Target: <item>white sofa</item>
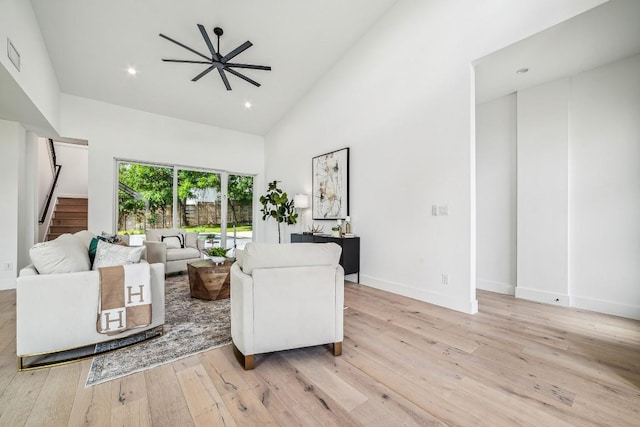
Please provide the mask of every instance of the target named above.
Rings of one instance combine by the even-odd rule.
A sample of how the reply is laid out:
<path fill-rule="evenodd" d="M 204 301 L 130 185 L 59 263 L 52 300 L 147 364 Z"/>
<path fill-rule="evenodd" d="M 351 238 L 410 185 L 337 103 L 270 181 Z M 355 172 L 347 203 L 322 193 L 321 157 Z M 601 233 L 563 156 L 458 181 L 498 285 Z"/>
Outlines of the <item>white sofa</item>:
<path fill-rule="evenodd" d="M 23 363 L 26 357 L 59 352 L 124 337 L 162 326 L 165 319 L 164 266 L 160 264 L 150 264 L 152 299 L 152 323 L 144 328 L 137 328 L 114 335 L 99 334 L 96 329 L 97 311 L 99 296 L 99 272 L 95 270 L 52 274 L 40 274 L 33 264 L 22 269 L 17 280 L 16 303 L 16 348 L 18 359 L 18 369 L 27 368 Z M 82 242 L 88 248 L 91 238 Z"/>
<path fill-rule="evenodd" d="M 281 244 L 248 243 L 243 251 L 236 251 L 237 261 L 231 268 L 231 330 L 234 352 L 244 369 L 254 369 L 254 354 L 332 343 L 335 356 L 341 355 L 343 336 L 344 271 L 339 264 L 341 249 L 336 243 L 317 244 L 311 243 Z"/>
<path fill-rule="evenodd" d="M 165 228 L 161 229 L 149 229 L 145 231 L 146 239 L 144 243 L 146 247 L 146 258 L 149 263 L 161 263 L 165 265 L 165 273 L 169 274 L 187 271 L 187 263 L 199 260 L 201 257 L 201 249 L 197 233 L 193 232 L 186 233 L 184 229 L 173 228 L 175 229 Z M 162 238 L 172 236 L 182 236 L 182 247 L 171 248 Z"/>

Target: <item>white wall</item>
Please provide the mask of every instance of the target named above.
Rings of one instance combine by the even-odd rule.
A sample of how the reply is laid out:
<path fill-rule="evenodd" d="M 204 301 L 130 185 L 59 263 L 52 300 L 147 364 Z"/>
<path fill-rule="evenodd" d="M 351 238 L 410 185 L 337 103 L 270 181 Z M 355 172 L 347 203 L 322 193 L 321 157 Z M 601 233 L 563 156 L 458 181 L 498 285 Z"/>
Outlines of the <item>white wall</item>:
<path fill-rule="evenodd" d="M 477 310 L 475 295 L 475 112 L 472 61 L 603 2 L 578 0 L 522 2 L 490 1 L 477 2 L 401 0 L 355 45 L 266 137 L 266 180 L 280 179 L 288 192 L 294 193 L 311 188 L 311 157 L 345 146 L 351 147 L 351 215 L 355 232 L 361 236 L 361 283 L 471 313 Z M 449 216 L 430 217 L 431 204 L 448 204 Z M 449 274 L 449 285 L 441 285 L 442 273 Z M 275 230 L 268 237 L 274 241 Z"/>
<path fill-rule="evenodd" d="M 4 209 L 0 209 L 0 233 L 2 237 L 2 244 L 0 244 L 0 289 L 8 289 L 15 288 L 18 264 L 18 213 L 20 205 L 19 200 L 19 191 L 24 184 L 24 180 L 20 173 L 20 161 L 24 154 L 24 148 L 26 136 L 26 131 L 18 123 L 0 120 L 0 196 L 3 202 Z M 6 264 L 10 264 L 10 268 L 6 268 Z"/>
<path fill-rule="evenodd" d="M 89 148 L 88 166 L 89 170 L 88 188 L 89 204 L 89 229 L 95 232 L 115 231 L 115 158 L 207 168 L 257 175 L 256 183 L 260 189 L 263 185 L 264 149 L 262 137 L 185 121 L 63 94 L 61 98 L 61 133 L 66 137 L 87 140 Z M 257 233 L 261 226 L 261 221 L 256 221 Z"/>
<path fill-rule="evenodd" d="M 88 193 L 88 147 L 76 144 L 60 143 L 54 143 L 56 153 L 57 161 L 62 167 L 56 190 L 56 197 L 70 196 L 79 197 L 87 197 Z"/>
<path fill-rule="evenodd" d="M 517 260 L 517 282 L 516 296 L 547 302 L 556 302 L 563 305 L 569 305 L 568 291 L 568 119 L 569 79 L 563 79 L 518 92 L 517 98 L 517 207 L 517 239 L 518 243 Z"/>
<path fill-rule="evenodd" d="M 56 76 L 51 63 L 30 1 L 24 0 L 1 0 L 0 5 L 0 48 L 2 53 L 0 57 L 0 66 L 4 67 L 52 127 L 57 128 L 59 121 L 59 88 Z M 6 52 L 7 38 L 11 40 L 21 56 L 21 69 L 19 72 L 10 61 Z M 0 103 L 9 101 L 5 99 L 0 99 Z M 10 102 L 19 102 L 17 99 Z"/>
<path fill-rule="evenodd" d="M 512 94 L 487 103 L 476 105 L 476 169 L 477 231 L 477 288 L 511 295 L 515 295 L 516 277 L 516 209 L 517 205 L 516 176 L 516 158 L 517 146 L 516 123 L 516 95 Z"/>
<path fill-rule="evenodd" d="M 518 239 L 517 246 L 509 256 L 499 243 L 517 216 L 503 219 L 503 224 L 491 223 L 487 217 L 500 204 L 493 201 L 511 198 L 512 191 L 498 175 L 507 175 L 502 168 L 514 149 L 507 144 L 495 144 L 501 137 L 505 142 L 516 127 L 515 106 L 510 106 L 510 96 L 482 105 L 477 108 L 478 208 L 478 287 L 483 287 L 486 279 L 500 278 L 508 263 L 499 264 L 497 260 L 518 255 L 518 266 L 516 296 L 543 302 L 567 305 L 600 312 L 640 319 L 640 195 L 640 54 L 569 78 L 554 81 L 518 93 L 517 115 L 518 153 Z M 503 205 L 493 216 L 503 217 L 512 209 Z M 490 283 L 485 289 L 502 291 L 498 284 Z M 483 254 L 483 247 L 490 253 Z"/>
<path fill-rule="evenodd" d="M 20 153 L 18 165 L 19 169 L 18 196 L 18 233 L 17 252 L 18 262 L 17 271 L 31 263 L 29 250 L 34 244 L 38 242 L 38 211 L 35 203 L 37 195 L 36 185 L 37 175 L 37 171 L 32 168 L 23 166 L 31 164 L 36 161 L 38 155 L 37 151 L 38 137 L 35 133 L 27 130 L 25 143 Z"/>
<path fill-rule="evenodd" d="M 570 192 L 569 229 L 570 257 L 569 263 L 571 303 L 577 307 L 640 319 L 640 54 L 631 58 L 581 74 L 572 79 L 569 128 L 570 142 L 569 184 Z"/>

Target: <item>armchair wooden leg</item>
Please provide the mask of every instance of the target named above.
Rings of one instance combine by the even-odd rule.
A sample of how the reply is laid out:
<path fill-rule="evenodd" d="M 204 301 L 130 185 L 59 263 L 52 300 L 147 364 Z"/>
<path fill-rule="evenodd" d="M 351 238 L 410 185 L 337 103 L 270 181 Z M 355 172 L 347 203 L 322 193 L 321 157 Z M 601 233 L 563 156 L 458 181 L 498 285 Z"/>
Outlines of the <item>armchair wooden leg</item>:
<path fill-rule="evenodd" d="M 233 351 L 236 358 L 241 365 L 245 370 L 250 370 L 254 369 L 254 355 L 245 355 L 241 353 L 234 343 L 232 343 Z"/>
<path fill-rule="evenodd" d="M 333 355 L 336 356 L 340 356 L 342 353 L 342 342 L 336 342 L 334 343 L 333 344 Z"/>

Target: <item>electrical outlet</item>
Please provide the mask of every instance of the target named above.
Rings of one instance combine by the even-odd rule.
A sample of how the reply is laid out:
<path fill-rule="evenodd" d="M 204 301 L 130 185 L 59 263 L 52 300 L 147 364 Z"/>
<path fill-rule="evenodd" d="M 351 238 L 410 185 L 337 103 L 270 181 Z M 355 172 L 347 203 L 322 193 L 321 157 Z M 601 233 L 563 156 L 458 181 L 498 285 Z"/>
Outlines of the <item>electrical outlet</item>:
<path fill-rule="evenodd" d="M 12 271 L 13 269 L 13 263 L 9 262 L 7 262 L 3 264 L 3 270 L 6 271 Z"/>
<path fill-rule="evenodd" d="M 432 205 L 432 216 L 437 216 L 438 214 L 438 206 L 436 205 Z"/>
<path fill-rule="evenodd" d="M 448 214 L 448 205 L 442 205 L 438 207 L 438 215 L 441 216 L 447 216 Z"/>
<path fill-rule="evenodd" d="M 449 283 L 449 278 L 448 274 L 444 274 L 444 272 L 441 277 L 441 284 L 446 285 L 450 284 Z"/>

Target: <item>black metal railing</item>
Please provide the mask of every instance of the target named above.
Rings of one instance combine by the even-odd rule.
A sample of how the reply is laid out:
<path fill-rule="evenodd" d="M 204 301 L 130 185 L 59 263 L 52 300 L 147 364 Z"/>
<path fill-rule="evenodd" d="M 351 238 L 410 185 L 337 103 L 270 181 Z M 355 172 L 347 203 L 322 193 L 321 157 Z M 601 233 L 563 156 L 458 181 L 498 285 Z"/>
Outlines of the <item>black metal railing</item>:
<path fill-rule="evenodd" d="M 40 224 L 44 223 L 48 212 L 50 207 L 53 196 L 62 167 L 61 165 L 57 164 L 57 161 L 54 144 L 52 139 L 49 139 L 49 149 L 50 157 L 53 167 L 54 173 L 54 177 L 48 193 L 44 204 L 39 222 Z"/>

